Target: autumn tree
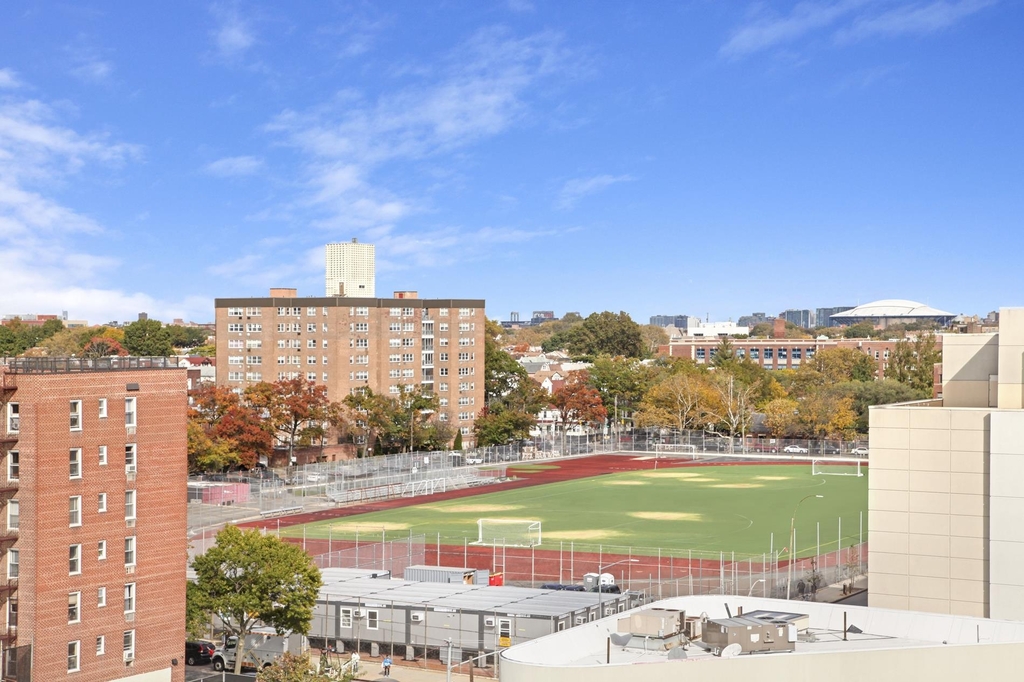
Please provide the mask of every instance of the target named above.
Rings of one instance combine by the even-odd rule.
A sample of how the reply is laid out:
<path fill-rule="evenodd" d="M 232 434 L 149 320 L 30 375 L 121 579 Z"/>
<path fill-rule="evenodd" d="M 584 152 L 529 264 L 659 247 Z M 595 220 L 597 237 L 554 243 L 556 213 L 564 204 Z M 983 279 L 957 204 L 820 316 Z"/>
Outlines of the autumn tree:
<path fill-rule="evenodd" d="M 850 396 L 846 396 L 835 390 L 820 390 L 802 398 L 798 403 L 797 414 L 797 427 L 801 434 L 807 437 L 822 439 L 829 438 L 842 438 L 852 435 L 857 419 L 857 415 L 853 408 L 853 401 Z"/>
<path fill-rule="evenodd" d="M 44 351 L 44 355 L 52 357 L 57 356 L 77 356 L 82 354 L 82 347 L 80 343 L 78 334 L 72 329 L 62 329 L 50 337 L 39 342 L 37 347 Z"/>
<path fill-rule="evenodd" d="M 86 343 L 82 350 L 83 356 L 88 357 L 125 356 L 129 355 L 128 351 L 119 343 L 113 339 L 101 336 L 96 336 Z"/>
<path fill-rule="evenodd" d="M 315 671 L 309 653 L 298 654 L 287 652 L 274 661 L 274 665 L 268 666 L 257 672 L 256 682 L 331 682 L 336 679 L 349 680 L 354 679 L 354 673 L 349 673 L 343 678 L 334 678 L 329 676 L 323 671 L 319 672 Z"/>
<path fill-rule="evenodd" d="M 647 324 L 649 325 L 642 325 L 640 329 L 643 343 L 644 357 L 653 357 L 657 355 L 660 346 L 668 345 L 670 340 L 667 332 L 660 326 Z"/>
<path fill-rule="evenodd" d="M 769 401 L 762 409 L 765 416 L 765 425 L 773 437 L 782 438 L 792 435 L 797 427 L 797 412 L 799 404 L 795 399 L 780 397 Z"/>
<path fill-rule="evenodd" d="M 679 430 L 705 428 L 713 416 L 709 409 L 715 397 L 706 372 L 692 364 L 688 366 L 682 365 L 681 370 L 666 377 L 650 389 L 643 399 L 635 416 L 635 423 L 639 426 L 651 426 L 673 428 Z"/>
<path fill-rule="evenodd" d="M 607 416 L 607 412 L 602 402 L 600 394 L 589 385 L 589 374 L 584 370 L 569 372 L 568 377 L 564 384 L 553 394 L 551 402 L 553 407 L 559 411 L 559 420 L 563 433 L 573 426 L 578 425 L 603 423 Z"/>
<path fill-rule="evenodd" d="M 749 431 L 756 411 L 755 405 L 760 393 L 760 385 L 743 383 L 733 375 L 723 371 L 713 373 L 709 383 L 713 397 L 708 408 L 709 416 L 718 423 L 724 426 L 731 436 L 739 435 L 744 438 Z"/>
<path fill-rule="evenodd" d="M 816 383 L 827 384 L 833 384 L 846 381 L 860 381 L 865 382 L 874 380 L 877 367 L 873 357 L 856 348 L 840 347 L 818 350 L 812 358 L 806 359 L 802 362 L 798 371 L 803 372 L 817 372 L 820 378 Z"/>
<path fill-rule="evenodd" d="M 255 529 L 243 531 L 234 526 L 227 526 L 217 534 L 215 545 L 193 559 L 191 565 L 196 574 L 195 587 L 187 591 L 187 612 L 204 614 L 207 620 L 216 614 L 228 635 L 238 636 L 235 670 L 239 674 L 245 654 L 245 637 L 258 623 L 272 627 L 280 634 L 288 632 L 308 634 L 314 607 L 322 581 L 320 571 L 311 558 L 301 547 Z"/>
<path fill-rule="evenodd" d="M 262 456 L 269 456 L 273 447 L 273 433 L 268 422 L 262 418 L 260 410 L 249 404 L 230 389 L 212 384 L 202 384 L 191 392 L 192 404 L 189 411 L 189 462 L 191 471 L 216 471 L 237 466 L 248 468 L 255 466 Z"/>
<path fill-rule="evenodd" d="M 849 382 L 837 385 L 836 390 L 847 396 L 851 397 L 853 410 L 857 415 L 855 430 L 860 433 L 868 433 L 869 407 L 874 406 L 905 402 L 926 398 L 932 396 L 930 390 L 926 393 L 917 390 L 906 384 L 890 379 L 884 379 L 879 381 L 863 382 Z"/>
<path fill-rule="evenodd" d="M 295 461 L 294 453 L 296 446 L 307 446 L 323 440 L 330 425 L 339 425 L 341 421 L 340 406 L 328 399 L 326 386 L 309 381 L 302 377 L 285 379 L 274 383 L 260 382 L 247 388 L 244 394 L 246 401 L 260 412 L 280 441 L 287 444 L 290 463 Z"/>

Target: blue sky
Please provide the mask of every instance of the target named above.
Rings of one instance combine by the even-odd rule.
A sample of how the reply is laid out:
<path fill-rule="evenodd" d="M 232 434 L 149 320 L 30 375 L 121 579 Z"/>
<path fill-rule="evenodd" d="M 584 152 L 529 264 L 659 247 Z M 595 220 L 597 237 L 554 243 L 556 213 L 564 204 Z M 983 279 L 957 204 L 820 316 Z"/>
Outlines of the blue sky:
<path fill-rule="evenodd" d="M 1001 305 L 1022 304 L 1024 227 L 1024 5 L 1018 0 L 837 0 L 796 2 L 572 2 L 512 1 L 235 3 L 37 2 L 6 0 L 0 8 L 0 313 L 60 312 L 95 322 L 133 319 L 140 310 L 163 319 L 211 320 L 213 297 L 264 295 L 269 286 L 296 286 L 302 296 L 323 294 L 323 243 L 354 238 L 377 244 L 378 295 L 413 288 L 425 297 L 487 298 L 488 315 L 506 320 L 509 312 L 625 310 L 641 321 L 656 313 L 687 313 L 723 319 L 757 311 L 863 303 L 880 298 L 909 298 L 957 313 L 984 313 Z"/>

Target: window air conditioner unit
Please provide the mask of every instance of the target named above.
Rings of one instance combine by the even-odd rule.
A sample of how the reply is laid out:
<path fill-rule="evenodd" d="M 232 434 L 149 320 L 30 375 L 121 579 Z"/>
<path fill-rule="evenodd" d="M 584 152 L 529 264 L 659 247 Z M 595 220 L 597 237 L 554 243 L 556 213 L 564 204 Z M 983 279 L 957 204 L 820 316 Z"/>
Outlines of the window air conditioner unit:
<path fill-rule="evenodd" d="M 134 464 L 126 464 L 125 469 L 126 473 L 131 474 L 137 473 L 136 472 L 136 465 Z"/>
<path fill-rule="evenodd" d="M 364 609 L 355 609 L 352 615 L 356 618 L 364 618 L 366 615 L 366 610 Z"/>
<path fill-rule="evenodd" d="M 126 572 L 126 574 L 134 574 L 135 572 L 136 567 L 133 563 L 133 565 L 127 565 L 125 566 Z"/>
<path fill-rule="evenodd" d="M 126 435 L 135 435 L 136 433 L 136 427 L 134 426 L 126 426 Z"/>
<path fill-rule="evenodd" d="M 125 622 L 133 622 L 135 618 L 135 613 L 133 612 L 128 612 L 130 613 L 125 613 Z"/>
<path fill-rule="evenodd" d="M 130 528 L 134 528 L 136 524 L 136 519 L 134 518 L 129 518 L 131 519 L 126 519 L 126 527 Z"/>
<path fill-rule="evenodd" d="M 124 652 L 123 657 L 125 664 L 131 664 L 134 660 L 134 652 Z"/>
<path fill-rule="evenodd" d="M 413 622 L 422 622 L 424 619 L 424 612 L 412 612 L 409 619 Z"/>
<path fill-rule="evenodd" d="M 495 627 L 495 618 L 493 617 L 485 617 L 484 622 L 484 626 L 487 627 Z"/>

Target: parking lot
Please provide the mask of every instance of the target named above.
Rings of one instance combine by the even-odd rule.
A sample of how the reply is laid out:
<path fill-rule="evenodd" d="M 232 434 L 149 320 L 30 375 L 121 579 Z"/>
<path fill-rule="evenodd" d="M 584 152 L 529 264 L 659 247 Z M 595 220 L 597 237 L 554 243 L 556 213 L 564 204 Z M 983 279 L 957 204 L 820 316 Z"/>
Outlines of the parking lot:
<path fill-rule="evenodd" d="M 206 680 L 213 682 L 253 682 L 256 674 L 238 675 L 226 672 L 222 673 L 214 671 L 211 663 L 206 665 L 190 666 L 185 665 L 185 678 L 186 682 L 202 682 Z"/>

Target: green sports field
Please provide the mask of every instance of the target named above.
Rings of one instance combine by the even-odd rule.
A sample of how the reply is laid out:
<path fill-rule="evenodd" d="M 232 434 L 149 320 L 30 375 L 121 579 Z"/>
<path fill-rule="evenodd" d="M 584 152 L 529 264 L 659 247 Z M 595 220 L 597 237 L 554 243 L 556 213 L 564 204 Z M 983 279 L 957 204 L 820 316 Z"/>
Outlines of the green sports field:
<path fill-rule="evenodd" d="M 819 540 L 822 552 L 836 549 L 841 517 L 844 548 L 858 542 L 862 525 L 867 528 L 867 477 L 813 475 L 810 466 L 781 465 L 707 466 L 629 472 L 590 477 L 334 519 L 281 529 L 281 535 L 328 539 L 376 536 L 385 531 L 388 538 L 424 534 L 431 538 L 440 534 L 442 543 L 460 545 L 477 539 L 477 519 L 529 519 L 543 522 L 543 549 L 558 549 L 562 542 L 567 548 L 570 542 L 633 548 L 638 554 L 649 548 L 735 552 L 754 555 L 768 552 L 773 532 L 776 551 L 788 546 L 789 523 L 798 502 L 809 495 L 824 495 L 801 502 L 796 522 L 798 555 L 813 555 Z"/>

